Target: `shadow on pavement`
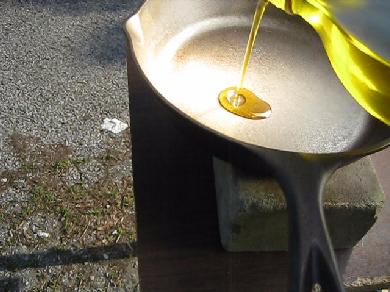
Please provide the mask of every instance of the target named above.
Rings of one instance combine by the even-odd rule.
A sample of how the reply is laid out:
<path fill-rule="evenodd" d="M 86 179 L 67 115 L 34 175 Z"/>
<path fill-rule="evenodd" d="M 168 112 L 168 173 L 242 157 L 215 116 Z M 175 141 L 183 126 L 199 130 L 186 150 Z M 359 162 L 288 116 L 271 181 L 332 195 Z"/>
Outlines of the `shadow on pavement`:
<path fill-rule="evenodd" d="M 117 62 L 125 62 L 127 57 L 126 40 L 125 35 L 122 28 L 122 23 L 116 23 L 114 24 L 110 24 L 98 29 L 91 35 L 89 40 L 86 40 L 87 46 L 81 49 L 85 51 L 81 54 L 86 55 L 93 56 L 94 62 L 98 61 L 100 63 L 105 64 Z"/>
<path fill-rule="evenodd" d="M 121 243 L 107 246 L 92 247 L 83 249 L 75 250 L 50 249 L 46 251 L 29 254 L 18 254 L 0 257 L 0 271 L 11 270 L 11 271 L 16 270 L 30 268 L 40 268 L 49 266 L 53 266 L 73 264 L 88 262 L 106 261 L 127 258 L 135 256 L 135 243 Z M 4 291 L 1 288 L 1 281 L 0 284 L 0 291 Z"/>
<path fill-rule="evenodd" d="M 0 291 L 21 291 L 21 280 L 18 278 L 10 278 L 6 279 L 0 279 Z"/>
<path fill-rule="evenodd" d="M 126 49 L 126 41 L 122 26 L 125 20 L 137 11 L 145 0 L 119 0 L 115 1 L 107 0 L 98 1 L 94 0 L 31 0 L 27 1 L 19 0 L 13 3 L 16 9 L 25 9 L 33 11 L 42 16 L 50 18 L 54 16 L 59 19 L 73 17 L 76 26 L 83 22 L 84 28 L 73 33 L 85 35 L 85 41 L 76 46 L 75 54 L 76 60 L 84 59 L 89 59 L 94 64 L 98 63 L 102 65 L 119 62 L 125 63 L 127 54 Z M 93 28 L 92 34 L 84 32 L 89 31 L 88 26 Z"/>
<path fill-rule="evenodd" d="M 129 14 L 135 11 L 139 7 L 140 7 L 145 0 L 115 0 L 117 1 L 105 0 L 98 1 L 94 0 L 27 0 L 29 1 L 22 0 L 18 0 L 14 2 L 14 6 L 24 7 L 45 8 L 49 8 L 53 14 L 60 15 L 80 16 L 91 13 L 98 12 L 104 13 L 107 12 L 117 12 L 125 10 L 129 11 Z"/>

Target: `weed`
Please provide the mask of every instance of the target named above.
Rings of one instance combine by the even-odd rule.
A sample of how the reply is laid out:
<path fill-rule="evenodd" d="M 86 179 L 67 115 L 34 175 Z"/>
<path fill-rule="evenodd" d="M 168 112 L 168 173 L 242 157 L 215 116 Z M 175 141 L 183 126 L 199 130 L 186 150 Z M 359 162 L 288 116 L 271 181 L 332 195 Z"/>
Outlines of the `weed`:
<path fill-rule="evenodd" d="M 119 193 L 118 190 L 112 190 L 105 193 L 106 196 L 115 200 L 116 199 L 119 197 Z"/>
<path fill-rule="evenodd" d="M 109 280 L 112 283 L 110 283 L 112 286 L 117 287 L 121 279 L 120 274 L 118 271 L 111 271 L 107 273 L 106 276 Z"/>
<path fill-rule="evenodd" d="M 47 286 L 49 288 L 53 289 L 55 291 L 60 291 L 61 284 L 60 281 L 59 276 L 55 276 L 57 277 L 54 277 L 48 281 Z"/>
<path fill-rule="evenodd" d="M 39 184 L 37 185 L 35 185 L 32 192 L 34 201 L 37 203 L 47 203 L 49 204 L 55 202 L 55 196 L 53 192 L 46 190 L 46 189 L 43 185 Z"/>
<path fill-rule="evenodd" d="M 134 207 L 134 195 L 132 189 L 130 189 L 123 195 L 121 207 L 129 208 L 130 207 Z"/>
<path fill-rule="evenodd" d="M 108 153 L 104 156 L 104 160 L 107 161 L 116 161 L 118 160 L 116 156 L 115 157 L 112 153 Z"/>
<path fill-rule="evenodd" d="M 67 170 L 72 166 L 72 162 L 68 159 L 64 159 L 57 161 L 54 165 L 54 169 L 58 172 L 63 172 Z"/>
<path fill-rule="evenodd" d="M 118 236 L 122 236 L 125 232 L 121 227 L 119 227 L 116 229 Z"/>
<path fill-rule="evenodd" d="M 20 170 L 27 173 L 30 172 L 34 171 L 35 167 L 33 163 L 23 163 L 21 166 Z"/>
<path fill-rule="evenodd" d="M 85 187 L 81 184 L 75 184 L 69 188 L 69 191 L 73 199 L 79 199 L 85 197 L 88 193 Z"/>
<path fill-rule="evenodd" d="M 60 215 L 64 223 L 63 224 L 63 230 L 66 234 L 69 233 L 71 222 L 71 220 L 73 216 L 72 212 L 69 208 L 63 207 L 58 211 L 60 211 Z"/>
<path fill-rule="evenodd" d="M 23 207 L 20 212 L 19 215 L 22 219 L 26 219 L 26 218 L 30 217 L 33 212 L 33 209 L 29 207 Z"/>
<path fill-rule="evenodd" d="M 136 242 L 137 237 L 136 234 L 135 230 L 130 230 L 128 234 L 128 239 L 131 243 Z"/>
<path fill-rule="evenodd" d="M 60 213 L 61 217 L 65 219 L 69 218 L 72 214 L 70 209 L 64 207 L 60 209 Z"/>
<path fill-rule="evenodd" d="M 94 208 L 87 211 L 88 216 L 89 215 L 96 216 L 98 217 L 102 215 L 104 211 L 103 210 L 102 208 Z"/>
<path fill-rule="evenodd" d="M 88 161 L 87 158 L 83 157 L 78 157 L 76 158 L 72 160 L 71 159 L 71 163 L 75 166 L 83 165 L 84 164 Z"/>

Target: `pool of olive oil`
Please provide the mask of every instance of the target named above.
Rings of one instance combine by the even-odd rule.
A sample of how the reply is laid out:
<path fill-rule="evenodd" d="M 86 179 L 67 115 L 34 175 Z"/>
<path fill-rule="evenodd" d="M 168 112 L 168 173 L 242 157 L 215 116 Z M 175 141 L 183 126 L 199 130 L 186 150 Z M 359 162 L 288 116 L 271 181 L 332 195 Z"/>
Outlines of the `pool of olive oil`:
<path fill-rule="evenodd" d="M 253 49 L 260 26 L 261 21 L 268 3 L 268 0 L 259 0 L 257 6 L 252 25 L 241 70 L 240 78 L 238 84 L 235 86 L 229 87 L 220 92 L 219 97 L 219 101 L 222 107 L 228 111 L 237 115 L 250 119 L 261 119 L 268 118 L 271 114 L 271 106 L 249 90 L 243 87 Z"/>

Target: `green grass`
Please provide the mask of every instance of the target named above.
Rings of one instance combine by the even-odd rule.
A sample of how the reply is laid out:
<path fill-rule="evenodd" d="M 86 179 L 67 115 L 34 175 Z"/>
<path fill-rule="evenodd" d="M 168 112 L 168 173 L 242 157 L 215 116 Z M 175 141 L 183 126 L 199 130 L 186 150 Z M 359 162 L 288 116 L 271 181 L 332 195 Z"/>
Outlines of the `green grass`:
<path fill-rule="evenodd" d="M 73 199 L 80 199 L 86 196 L 87 196 L 88 192 L 85 187 L 81 184 L 75 184 L 69 188 L 69 191 Z"/>
<path fill-rule="evenodd" d="M 72 162 L 68 159 L 58 160 L 54 165 L 54 169 L 58 172 L 63 172 L 67 170 L 72 166 Z"/>
<path fill-rule="evenodd" d="M 106 277 L 108 278 L 110 282 L 110 286 L 113 287 L 117 287 L 122 285 L 121 276 L 120 272 L 115 270 L 113 271 L 109 271 L 111 272 L 106 273 Z"/>
<path fill-rule="evenodd" d="M 119 191 L 117 190 L 113 190 L 106 192 L 105 195 L 110 198 L 115 199 L 119 198 Z"/>
<path fill-rule="evenodd" d="M 62 159 L 56 162 L 53 166 L 53 167 L 56 171 L 60 173 L 65 172 L 71 168 L 71 167 L 75 167 L 77 168 L 81 165 L 85 164 L 87 161 L 88 160 L 84 157 L 77 157 L 73 159 Z"/>
<path fill-rule="evenodd" d="M 44 185 L 38 184 L 33 187 L 33 191 L 32 192 L 34 201 L 37 203 L 45 203 L 50 204 L 55 202 L 55 194 L 52 192 L 46 189 Z"/>
<path fill-rule="evenodd" d="M 89 215 L 96 216 L 98 217 L 102 215 L 104 211 L 103 210 L 102 208 L 94 208 L 87 211 L 88 216 Z"/>
<path fill-rule="evenodd" d="M 71 160 L 71 163 L 75 166 L 83 165 L 84 164 L 88 161 L 87 158 L 83 157 L 78 157 L 76 158 Z"/>
<path fill-rule="evenodd" d="M 20 212 L 19 215 L 21 218 L 25 219 L 29 217 L 30 217 L 33 212 L 33 209 L 28 206 L 29 207 L 23 207 Z"/>
<path fill-rule="evenodd" d="M 135 202 L 134 201 L 134 195 L 132 189 L 128 191 L 127 191 L 124 196 L 123 201 L 123 207 L 127 208 L 130 207 L 134 207 Z"/>
<path fill-rule="evenodd" d="M 136 232 L 135 230 L 130 230 L 128 234 L 128 240 L 131 242 L 136 242 L 137 239 Z"/>
<path fill-rule="evenodd" d="M 32 172 L 35 168 L 34 164 L 32 163 L 23 163 L 20 168 L 21 171 L 28 173 L 28 172 Z"/>
<path fill-rule="evenodd" d="M 63 230 L 66 234 L 69 232 L 71 225 L 71 221 L 73 217 L 73 213 L 72 212 L 69 208 L 63 207 L 59 209 L 60 215 L 64 222 L 63 223 Z"/>
<path fill-rule="evenodd" d="M 59 280 L 59 275 L 55 275 L 54 277 L 47 282 L 47 288 L 50 288 L 54 290 L 55 291 L 62 291 L 60 290 L 61 286 L 60 279 Z"/>

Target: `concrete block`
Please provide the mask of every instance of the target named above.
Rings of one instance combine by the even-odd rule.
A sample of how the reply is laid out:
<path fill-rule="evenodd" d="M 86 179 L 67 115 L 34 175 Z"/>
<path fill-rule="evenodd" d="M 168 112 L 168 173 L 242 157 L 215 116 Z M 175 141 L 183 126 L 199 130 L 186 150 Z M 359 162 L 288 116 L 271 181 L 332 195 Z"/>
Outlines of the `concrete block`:
<path fill-rule="evenodd" d="M 287 205 L 282 191 L 276 180 L 271 178 L 256 178 L 235 168 L 229 163 L 215 158 L 213 159 L 221 241 L 224 248 L 229 251 L 285 251 L 288 247 L 288 230 Z M 384 206 L 384 194 L 378 180 L 370 158 L 365 158 L 340 169 L 331 177 L 325 188 L 324 207 L 329 231 L 335 248 L 348 248 L 353 246 L 362 238 L 375 222 L 379 211 Z"/>

